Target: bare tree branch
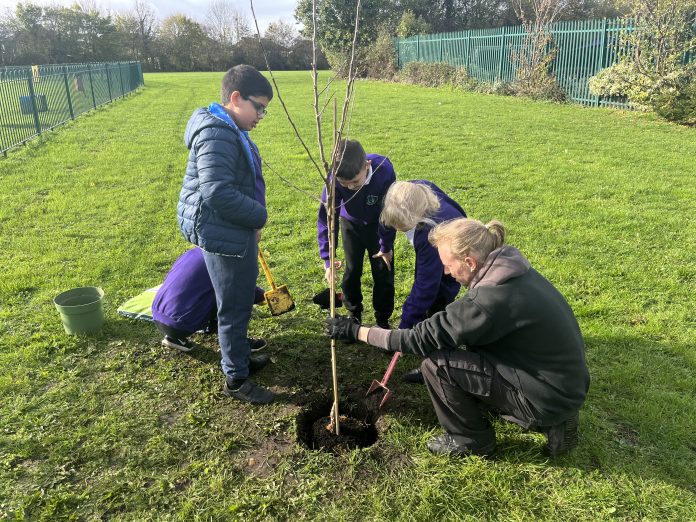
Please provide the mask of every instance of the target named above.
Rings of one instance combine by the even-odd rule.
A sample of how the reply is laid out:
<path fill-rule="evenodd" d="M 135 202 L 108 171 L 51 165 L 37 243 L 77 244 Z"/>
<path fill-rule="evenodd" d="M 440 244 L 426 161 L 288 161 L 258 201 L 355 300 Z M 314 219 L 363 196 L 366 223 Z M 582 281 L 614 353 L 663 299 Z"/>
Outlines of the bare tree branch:
<path fill-rule="evenodd" d="M 278 98 L 289 121 L 298 139 L 302 145 L 311 161 L 319 174 L 324 181 L 327 179 L 321 168 L 317 163 L 302 137 L 289 112 L 282 97 L 276 81 L 275 76 L 271 70 L 266 51 L 263 45 L 258 23 L 253 4 L 253 0 L 250 0 L 250 3 L 252 15 L 256 29 L 257 38 L 262 51 L 267 68 L 275 87 Z"/>
<path fill-rule="evenodd" d="M 314 105 L 315 119 L 317 130 L 317 136 L 319 148 L 320 159 L 324 168 L 328 178 L 329 167 L 325 157 L 321 124 L 321 114 L 319 110 L 318 72 L 317 67 L 317 48 L 316 50 L 317 40 L 316 0 L 312 0 L 312 23 L 313 21 L 312 48 L 313 55 L 312 64 L 313 92 L 314 96 Z"/>
<path fill-rule="evenodd" d="M 287 185 L 296 190 L 306 195 L 320 203 L 322 203 L 321 198 L 295 185 L 286 178 L 277 172 L 267 161 L 262 159 L 264 165 L 275 175 L 282 181 Z"/>

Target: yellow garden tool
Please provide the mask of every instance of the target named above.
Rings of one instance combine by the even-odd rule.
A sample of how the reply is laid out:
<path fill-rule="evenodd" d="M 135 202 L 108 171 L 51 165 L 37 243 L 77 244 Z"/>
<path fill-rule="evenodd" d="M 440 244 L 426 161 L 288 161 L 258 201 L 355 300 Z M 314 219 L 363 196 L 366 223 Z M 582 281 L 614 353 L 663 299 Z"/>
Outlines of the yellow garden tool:
<path fill-rule="evenodd" d="M 264 293 L 264 297 L 272 315 L 275 316 L 291 311 L 295 308 L 295 304 L 286 285 L 276 286 L 274 280 L 260 248 L 258 252 L 258 257 L 268 282 L 271 286 L 271 290 Z"/>

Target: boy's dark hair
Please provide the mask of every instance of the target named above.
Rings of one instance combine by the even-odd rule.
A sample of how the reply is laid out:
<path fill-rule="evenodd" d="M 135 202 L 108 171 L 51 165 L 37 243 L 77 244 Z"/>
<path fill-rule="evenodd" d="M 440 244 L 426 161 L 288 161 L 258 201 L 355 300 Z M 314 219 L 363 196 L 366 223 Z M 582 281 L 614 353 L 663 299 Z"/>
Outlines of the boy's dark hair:
<path fill-rule="evenodd" d="M 333 165 L 333 169 L 337 177 L 346 180 L 350 180 L 356 177 L 360 171 L 364 166 L 366 162 L 366 154 L 362 146 L 358 141 L 348 140 L 340 140 L 338 148 L 337 156 Z"/>
<path fill-rule="evenodd" d="M 234 91 L 238 91 L 245 100 L 250 96 L 266 96 L 270 101 L 273 97 L 273 91 L 270 82 L 256 69 L 250 65 L 240 64 L 229 69 L 224 76 L 222 81 L 221 96 L 223 105 L 228 103 L 231 95 Z"/>

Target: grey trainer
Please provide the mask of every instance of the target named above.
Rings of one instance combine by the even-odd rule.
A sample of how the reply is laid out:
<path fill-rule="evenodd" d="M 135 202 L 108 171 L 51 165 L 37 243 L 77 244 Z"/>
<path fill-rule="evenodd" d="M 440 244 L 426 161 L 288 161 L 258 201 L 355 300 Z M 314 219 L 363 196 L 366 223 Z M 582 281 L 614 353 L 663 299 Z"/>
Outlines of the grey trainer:
<path fill-rule="evenodd" d="M 269 404 L 273 402 L 275 398 L 275 394 L 270 390 L 257 384 L 250 379 L 246 379 L 242 385 L 236 389 L 231 389 L 226 379 L 223 389 L 223 392 L 228 396 L 234 398 L 243 402 L 247 402 L 253 404 Z"/>

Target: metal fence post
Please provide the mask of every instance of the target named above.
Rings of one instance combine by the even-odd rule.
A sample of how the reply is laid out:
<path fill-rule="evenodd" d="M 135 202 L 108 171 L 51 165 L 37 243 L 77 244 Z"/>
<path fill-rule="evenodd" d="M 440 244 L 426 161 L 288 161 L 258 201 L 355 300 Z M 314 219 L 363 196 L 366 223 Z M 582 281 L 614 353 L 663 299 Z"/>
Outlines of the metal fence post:
<path fill-rule="evenodd" d="M 34 121 L 36 130 L 38 135 L 41 136 L 41 124 L 39 118 L 37 106 L 35 93 L 33 85 L 33 75 L 31 70 L 28 75 L 28 88 L 32 106 L 33 116 Z"/>
<path fill-rule="evenodd" d="M 123 81 L 123 76 L 122 71 L 121 62 L 116 62 L 118 63 L 119 73 L 121 88 L 121 96 L 125 96 L 125 93 Z"/>
<path fill-rule="evenodd" d="M 394 38 L 394 49 L 396 57 L 396 67 L 397 71 L 399 71 L 401 67 L 400 66 L 400 53 L 399 38 L 397 37 L 398 38 Z"/>
<path fill-rule="evenodd" d="M 416 61 L 420 61 L 420 40 L 419 35 L 416 35 Z"/>
<path fill-rule="evenodd" d="M 596 74 L 604 68 L 606 67 L 605 63 L 606 57 L 606 41 L 607 31 L 608 27 L 607 18 L 604 18 L 603 21 L 601 39 L 600 50 L 601 48 L 599 62 L 597 67 L 595 73 Z M 597 95 L 596 106 L 600 106 L 601 96 Z"/>
<path fill-rule="evenodd" d="M 497 78 L 499 82 L 502 82 L 502 73 L 503 61 L 506 29 L 505 25 L 502 29 L 501 39 L 500 52 Z"/>
<path fill-rule="evenodd" d="M 90 86 L 93 103 L 93 108 L 96 108 L 96 102 L 95 98 L 93 80 L 91 70 L 91 66 L 92 65 L 88 64 L 87 65 L 88 76 L 90 81 Z"/>
<path fill-rule="evenodd" d="M 470 32 L 467 32 L 467 49 L 466 68 L 467 74 L 470 74 L 470 66 L 471 46 L 471 36 Z"/>
<path fill-rule="evenodd" d="M 74 119 L 74 115 L 70 92 L 68 79 L 67 74 L 67 66 L 63 66 L 63 74 L 67 100 L 71 119 Z"/>
<path fill-rule="evenodd" d="M 440 40 L 439 38 L 440 46 L 440 62 L 442 62 L 444 61 L 443 50 L 443 34 L 440 34 Z"/>
<path fill-rule="evenodd" d="M 112 101 L 111 82 L 109 70 L 109 63 L 105 64 L 107 81 L 107 85 L 109 98 L 110 103 Z"/>

